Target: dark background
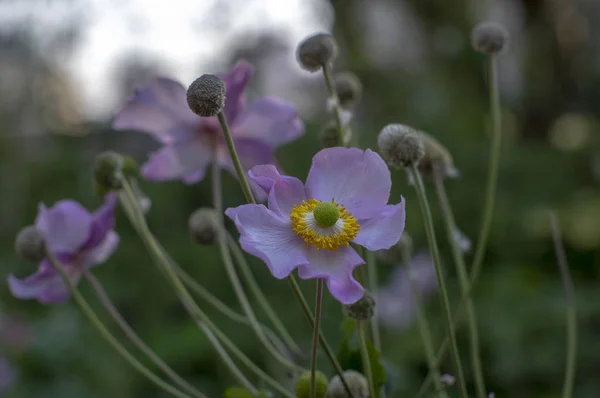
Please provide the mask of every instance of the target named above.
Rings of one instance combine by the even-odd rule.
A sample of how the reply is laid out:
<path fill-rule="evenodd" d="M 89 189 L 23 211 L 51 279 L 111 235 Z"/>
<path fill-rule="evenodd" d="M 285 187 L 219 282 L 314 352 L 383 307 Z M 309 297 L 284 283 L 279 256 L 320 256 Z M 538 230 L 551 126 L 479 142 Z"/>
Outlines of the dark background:
<path fill-rule="evenodd" d="M 474 294 L 479 318 L 484 370 L 489 389 L 499 397 L 560 397 L 565 360 L 565 307 L 562 286 L 552 249 L 547 209 L 558 211 L 575 285 L 579 318 L 579 347 L 574 397 L 597 397 L 600 393 L 600 293 L 598 286 L 600 234 L 600 152 L 597 117 L 600 106 L 600 4 L 594 1 L 494 1 L 490 2 L 444 1 L 341 0 L 332 2 L 335 19 L 332 28 L 342 50 L 335 69 L 355 71 L 364 84 L 364 99 L 356 109 L 353 127 L 363 147 L 375 148 L 377 132 L 388 122 L 406 123 L 435 135 L 452 153 L 462 176 L 446 183 L 460 229 L 475 242 L 479 227 L 487 168 L 489 114 L 484 57 L 470 48 L 470 30 L 477 21 L 488 18 L 504 23 L 511 34 L 511 46 L 499 61 L 503 114 L 503 145 L 496 210 L 482 278 Z M 109 148 L 133 155 L 141 163 L 156 145 L 146 135 L 111 131 L 110 120 L 88 121 L 77 112 L 76 90 L 58 58 L 76 47 L 81 26 L 74 22 L 58 33 L 51 51 L 41 51 L 29 34 L 30 24 L 0 32 L 0 140 L 0 296 L 3 336 L 0 347 L 18 373 L 17 382 L 5 397 L 75 398 L 80 397 L 166 397 L 113 352 L 71 303 L 48 307 L 10 297 L 5 281 L 9 272 L 21 277 L 34 271 L 34 267 L 16 258 L 12 246 L 17 231 L 34 220 L 40 200 L 49 205 L 63 198 L 74 198 L 92 210 L 101 203 L 93 192 L 90 171 L 94 156 Z M 234 382 L 203 335 L 187 317 L 120 210 L 117 225 L 122 244 L 109 262 L 94 271 L 118 306 L 138 332 L 174 368 L 214 397 Z M 190 187 L 178 182 L 141 184 L 153 203 L 148 218 L 154 232 L 176 260 L 213 293 L 235 308 L 239 308 L 215 247 L 195 247 L 187 234 L 187 218 L 194 209 L 211 204 L 209 180 Z M 296 70 L 289 77 L 296 83 L 298 102 L 311 98 L 321 109 L 299 108 L 307 128 L 304 137 L 280 149 L 277 155 L 285 171 L 304 179 L 313 154 L 320 149 L 318 134 L 327 121 L 324 90 L 318 76 L 306 76 Z M 258 66 L 249 96 L 273 94 L 264 90 L 277 73 L 289 73 L 275 63 L 294 57 L 294 46 L 282 39 L 279 31 L 253 32 L 217 58 L 203 61 L 227 66 L 243 56 Z M 427 370 L 415 324 L 400 330 L 383 330 L 384 359 L 390 363 L 398 397 L 413 397 Z M 298 342 L 308 351 L 311 333 L 286 282 L 272 279 L 265 266 L 249 257 L 264 291 Z M 133 88 L 163 69 L 160 63 L 138 55 L 114 62 L 124 99 Z M 216 322 L 262 367 L 278 374 L 278 365 L 269 358 L 249 329 L 240 328 L 205 306 Z M 420 249 L 426 244 L 414 195 L 402 172 L 395 172 L 393 195 L 407 198 L 407 228 Z M 342 315 L 340 306 L 327 295 L 323 327 L 329 339 L 338 345 Z M 457 301 L 457 287 L 439 213 L 433 205 L 453 298 Z M 225 203 L 230 207 L 241 203 L 244 197 L 232 177 L 225 179 Z M 440 340 L 443 326 L 437 300 L 429 300 L 429 316 Z M 210 11 L 235 24 L 235 0 L 232 5 Z M 465 364 L 468 358 L 467 334 L 462 329 L 458 336 Z M 380 264 L 383 283 L 393 267 Z M 313 284 L 301 283 L 311 301 Z M 332 376 L 327 361 L 321 357 L 322 368 Z M 82 283 L 82 291 L 92 300 L 92 292 Z M 199 69 L 197 74 L 219 71 Z"/>

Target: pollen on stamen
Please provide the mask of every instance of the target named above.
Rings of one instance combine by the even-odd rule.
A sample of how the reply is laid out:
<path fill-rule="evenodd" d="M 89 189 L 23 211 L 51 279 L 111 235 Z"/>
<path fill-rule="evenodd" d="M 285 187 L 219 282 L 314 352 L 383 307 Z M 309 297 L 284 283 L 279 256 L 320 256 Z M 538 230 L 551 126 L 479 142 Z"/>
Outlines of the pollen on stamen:
<path fill-rule="evenodd" d="M 293 207 L 290 217 L 293 227 L 293 231 L 301 237 L 306 242 L 307 246 L 314 245 L 317 250 L 324 249 L 335 250 L 342 245 L 347 247 L 352 240 L 356 237 L 360 228 L 356 218 L 341 205 L 337 203 L 333 200 L 326 203 L 332 203 L 336 207 L 338 214 L 338 219 L 334 224 L 328 227 L 320 226 L 314 216 L 314 211 L 318 205 L 324 203 L 315 199 L 311 199 Z"/>

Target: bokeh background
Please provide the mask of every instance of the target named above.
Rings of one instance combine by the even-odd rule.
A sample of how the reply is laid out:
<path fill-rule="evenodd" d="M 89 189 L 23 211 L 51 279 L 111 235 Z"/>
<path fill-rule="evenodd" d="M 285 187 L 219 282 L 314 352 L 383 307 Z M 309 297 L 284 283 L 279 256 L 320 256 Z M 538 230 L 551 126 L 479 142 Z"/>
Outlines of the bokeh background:
<path fill-rule="evenodd" d="M 165 397 L 113 352 L 71 303 L 49 307 L 12 298 L 4 281 L 10 272 L 22 277 L 34 271 L 34 267 L 16 258 L 12 247 L 17 230 L 33 221 L 39 201 L 49 204 L 70 197 L 93 209 L 101 202 L 92 189 L 91 166 L 96 155 L 108 148 L 130 154 L 142 163 L 157 144 L 144 134 L 112 131 L 109 123 L 132 90 L 157 75 L 171 76 L 187 84 L 200 74 L 227 71 L 236 60 L 244 57 L 257 67 L 248 96 L 276 95 L 296 104 L 306 126 L 306 136 L 278 151 L 283 169 L 304 179 L 312 156 L 320 148 L 319 133 L 329 119 L 322 76 L 302 71 L 295 63 L 294 47 L 303 37 L 320 30 L 333 31 L 342 49 L 334 69 L 355 71 L 364 85 L 364 99 L 355 111 L 353 126 L 361 146 L 374 148 L 378 131 L 389 122 L 402 122 L 434 134 L 452 153 L 462 176 L 446 183 L 461 231 L 475 241 L 479 226 L 487 166 L 489 118 L 484 58 L 470 48 L 470 29 L 481 19 L 502 22 L 510 33 L 510 48 L 498 61 L 503 114 L 503 146 L 496 212 L 483 274 L 475 293 L 486 381 L 497 397 L 560 397 L 565 359 L 565 305 L 561 281 L 552 248 L 547 210 L 558 211 L 575 283 L 580 327 L 575 397 L 600 397 L 600 296 L 598 268 L 600 264 L 600 142 L 598 138 L 600 103 L 600 3 L 594 0 L 465 0 L 443 1 L 421 0 L 175 0 L 150 2 L 138 0 L 0 1 L 0 355 L 0 372 L 11 367 L 11 377 L 0 382 L 2 398 Z M 145 340 L 178 371 L 214 398 L 234 382 L 201 332 L 189 320 L 120 210 L 117 225 L 122 241 L 117 253 L 95 273 L 122 312 Z M 215 247 L 195 247 L 187 234 L 187 218 L 195 208 L 210 205 L 209 180 L 190 187 L 178 182 L 141 184 L 153 203 L 148 220 L 159 239 L 180 264 L 226 303 L 239 308 Z M 412 397 L 426 374 L 426 365 L 415 324 L 407 321 L 400 327 L 384 328 L 384 354 L 396 397 Z M 300 345 L 309 350 L 311 333 L 287 284 L 272 278 L 262 263 L 250 260 L 264 290 Z M 208 312 L 259 365 L 286 380 L 249 329 L 242 329 L 206 307 Z M 407 228 L 419 249 L 426 247 L 415 197 L 402 172 L 394 173 L 393 194 L 407 197 Z M 324 331 L 335 344 L 341 339 L 342 309 L 329 297 L 325 298 Z M 225 205 L 238 205 L 244 198 L 232 177 L 225 176 Z M 440 340 L 443 327 L 437 300 L 428 301 L 428 314 Z M 441 239 L 454 301 L 459 296 L 446 243 Z M 380 263 L 383 284 L 395 265 Z M 458 334 L 466 362 L 468 341 L 463 330 Z M 303 283 L 308 298 L 313 296 L 313 284 Z M 439 238 L 443 238 L 443 225 L 436 211 Z M 85 282 L 81 287 L 90 300 L 94 298 Z M 327 360 L 321 360 L 322 368 L 331 375 Z"/>

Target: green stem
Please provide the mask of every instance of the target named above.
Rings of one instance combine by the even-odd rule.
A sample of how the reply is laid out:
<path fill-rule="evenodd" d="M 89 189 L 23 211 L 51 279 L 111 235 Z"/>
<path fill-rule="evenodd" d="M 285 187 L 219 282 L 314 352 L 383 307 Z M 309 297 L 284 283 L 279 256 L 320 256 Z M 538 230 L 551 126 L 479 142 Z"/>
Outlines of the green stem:
<path fill-rule="evenodd" d="M 367 251 L 366 256 L 366 266 L 368 277 L 367 279 L 369 288 L 371 294 L 377 296 L 378 283 L 378 279 L 377 264 L 375 254 L 373 251 Z M 372 336 L 374 345 L 377 351 L 381 351 L 381 344 L 379 324 L 379 319 L 376 312 L 370 319 Z"/>
<path fill-rule="evenodd" d="M 352 397 L 352 393 L 346 380 L 344 374 L 344 372 L 331 347 L 328 343 L 322 331 L 319 331 L 319 340 L 322 347 L 339 377 L 349 397 Z M 292 274 L 287 278 L 291 288 L 300 303 L 305 316 L 314 329 L 315 319 L 311 310 L 298 284 Z"/>
<path fill-rule="evenodd" d="M 337 128 L 338 135 L 337 139 L 339 144 L 342 146 L 347 146 L 347 138 L 345 132 L 346 130 L 343 124 L 341 114 L 341 110 L 339 102 L 339 98 L 337 94 L 334 82 L 330 63 L 324 64 L 322 69 L 326 86 L 331 99 L 333 100 L 333 112 L 334 118 Z"/>
<path fill-rule="evenodd" d="M 157 262 L 161 267 L 172 284 L 184 306 L 184 307 L 197 322 L 204 322 L 230 352 L 232 352 L 245 366 L 271 386 L 275 390 L 289 398 L 295 398 L 282 385 L 259 368 L 220 330 L 198 306 L 177 275 L 170 265 L 169 260 L 160 249 L 146 222 L 144 217 L 138 204 L 134 201 L 135 197 L 127 180 L 123 178 L 123 188 L 129 203 L 136 213 L 136 217 L 140 222 L 138 226 L 138 232 L 144 243 Z"/>
<path fill-rule="evenodd" d="M 159 368 L 175 383 L 192 395 L 196 397 L 204 397 L 204 395 L 180 376 L 166 363 L 147 345 L 144 342 L 123 317 L 114 305 L 98 279 L 96 279 L 92 273 L 87 270 L 83 272 L 85 279 L 90 283 L 95 291 L 98 298 L 107 311 L 134 345 L 139 349 Z"/>
<path fill-rule="evenodd" d="M 184 398 L 191 398 L 191 396 L 181 391 L 167 383 L 147 368 L 125 349 L 119 342 L 110 332 L 95 313 L 87 301 L 74 285 L 63 265 L 55 256 L 49 248 L 46 249 L 47 255 L 53 266 L 61 275 L 68 287 L 74 299 L 84 314 L 107 341 L 128 363 L 153 383 L 175 397 Z"/>
<path fill-rule="evenodd" d="M 363 322 L 357 320 L 357 337 L 360 349 L 362 360 L 363 367 L 368 383 L 369 387 L 370 397 L 377 397 L 376 392 L 376 387 L 374 383 L 374 378 L 368 351 L 365 335 Z"/>
<path fill-rule="evenodd" d="M 436 391 L 438 391 L 440 397 L 446 397 L 447 395 L 442 385 L 438 366 L 436 360 L 431 329 L 425 313 L 423 302 L 419 286 L 417 284 L 413 276 L 412 260 L 407 249 L 402 251 L 403 262 L 408 276 L 415 305 L 417 323 L 421 337 L 429 368 L 429 371 L 433 379 Z"/>
<path fill-rule="evenodd" d="M 440 172 L 439 167 L 434 166 L 434 183 L 442 211 L 445 223 L 447 239 L 450 245 L 459 281 L 461 292 L 463 294 L 467 292 L 469 285 L 468 274 L 463 254 L 458 244 L 455 234 L 457 227 L 454 217 L 446 192 L 443 181 L 443 176 Z M 470 337 L 470 351 L 477 394 L 479 398 L 487 398 L 485 383 L 481 361 L 481 356 L 479 344 L 479 340 L 475 309 L 471 297 L 467 295 L 466 308 L 466 313 Z"/>
<path fill-rule="evenodd" d="M 225 230 L 223 215 L 221 179 L 220 174 L 220 168 L 215 162 L 212 166 L 212 181 L 213 203 L 216 214 L 218 226 L 218 242 L 223 262 L 230 281 L 232 285 L 239 302 L 243 309 L 245 314 L 251 322 L 252 328 L 261 342 L 272 356 L 279 362 L 286 367 L 295 372 L 303 372 L 305 369 L 295 364 L 279 353 L 265 335 L 251 306 L 238 276 L 231 256 L 227 234 Z"/>
<path fill-rule="evenodd" d="M 571 398 L 573 395 L 573 389 L 576 365 L 577 345 L 577 322 L 576 307 L 573 283 L 565 250 L 562 240 L 559 224 L 555 213 L 551 211 L 550 217 L 554 247 L 561 276 L 564 285 L 566 308 L 567 342 L 567 354 L 563 390 L 563 398 Z"/>
<path fill-rule="evenodd" d="M 247 201 L 250 203 L 256 203 L 246 176 L 235 147 L 231 132 L 228 125 L 226 118 L 223 111 L 222 111 L 217 115 L 225 137 L 230 156 L 237 174 L 243 191 Z"/>
<path fill-rule="evenodd" d="M 427 199 L 424 185 L 421 177 L 415 165 L 411 165 L 410 172 L 415 182 L 415 187 L 423 218 L 426 233 L 434 263 L 437 278 L 440 291 L 440 298 L 445 318 L 446 331 L 449 338 L 451 354 L 453 359 L 459 391 L 463 398 L 468 397 L 454 330 L 452 322 L 452 317 L 445 280 L 443 276 L 439 251 L 436 239 L 432 216 Z"/>
<path fill-rule="evenodd" d="M 311 356 L 310 377 L 310 398 L 316 398 L 316 382 L 317 360 L 318 347 L 319 343 L 320 325 L 322 306 L 323 284 L 323 280 L 318 277 L 316 287 L 315 312 L 315 319 L 313 327 L 313 332 Z"/>
<path fill-rule="evenodd" d="M 489 160 L 489 166 L 483 214 L 483 218 L 473 262 L 471 269 L 471 285 L 475 284 L 479 276 L 483 264 L 483 260 L 491 227 L 492 218 L 494 209 L 495 195 L 497 185 L 502 133 L 501 128 L 501 114 L 497 78 L 497 72 L 496 57 L 492 55 L 489 60 L 489 71 L 490 75 L 489 80 L 490 102 L 493 128 L 492 132 L 491 153 Z"/>
<path fill-rule="evenodd" d="M 237 264 L 241 271 L 244 278 L 253 294 L 271 322 L 284 340 L 287 345 L 294 353 L 300 357 L 303 357 L 304 355 L 291 336 L 274 310 L 265 296 L 254 276 L 244 255 L 238 245 L 237 241 L 227 231 L 227 237 L 231 251 Z"/>

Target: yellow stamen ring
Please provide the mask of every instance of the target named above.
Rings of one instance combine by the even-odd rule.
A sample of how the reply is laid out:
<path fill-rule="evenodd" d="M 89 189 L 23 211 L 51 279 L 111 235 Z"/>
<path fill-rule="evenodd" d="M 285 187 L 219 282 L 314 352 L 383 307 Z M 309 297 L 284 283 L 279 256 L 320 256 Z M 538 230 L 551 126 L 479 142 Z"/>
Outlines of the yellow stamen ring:
<path fill-rule="evenodd" d="M 323 249 L 335 250 L 341 245 L 348 246 L 351 241 L 356 237 L 360 228 L 356 218 L 345 209 L 343 205 L 337 204 L 332 198 L 331 202 L 322 202 L 315 199 L 311 199 L 301 203 L 293 208 L 290 214 L 294 232 L 300 236 L 306 242 L 307 246 L 314 245 L 318 250 Z M 337 209 L 338 217 L 336 221 L 329 226 L 324 226 L 315 219 L 315 209 L 331 208 L 330 203 Z"/>

